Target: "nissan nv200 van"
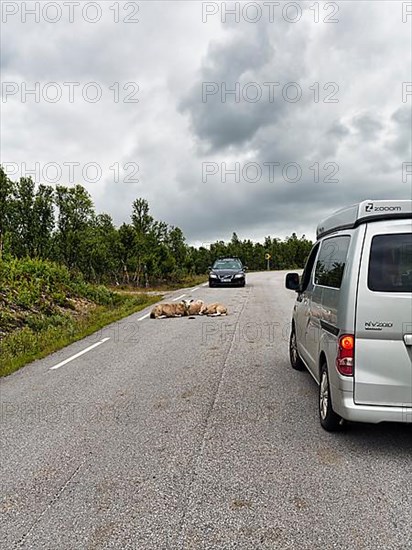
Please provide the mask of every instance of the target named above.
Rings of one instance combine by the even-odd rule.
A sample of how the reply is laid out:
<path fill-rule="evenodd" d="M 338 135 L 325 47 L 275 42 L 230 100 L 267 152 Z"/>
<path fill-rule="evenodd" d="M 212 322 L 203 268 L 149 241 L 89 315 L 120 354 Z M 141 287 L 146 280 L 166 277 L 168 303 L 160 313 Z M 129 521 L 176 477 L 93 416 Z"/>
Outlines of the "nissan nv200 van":
<path fill-rule="evenodd" d="M 286 287 L 297 292 L 293 313 L 289 347 L 291 366 L 297 370 L 307 369 L 319 386 L 319 413 L 321 426 L 328 431 L 338 431 L 345 421 L 376 423 L 385 421 L 412 423 L 412 200 L 368 200 L 335 212 L 317 227 L 317 240 L 308 258 L 301 278 L 297 273 L 286 274 Z"/>

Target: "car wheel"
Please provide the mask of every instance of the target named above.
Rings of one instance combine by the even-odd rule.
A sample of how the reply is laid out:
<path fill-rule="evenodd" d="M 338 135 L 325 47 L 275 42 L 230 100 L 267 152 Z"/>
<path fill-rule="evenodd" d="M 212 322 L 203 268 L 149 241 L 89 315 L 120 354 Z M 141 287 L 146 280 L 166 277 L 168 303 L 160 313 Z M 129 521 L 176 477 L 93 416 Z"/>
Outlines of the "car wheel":
<path fill-rule="evenodd" d="M 212 285 L 214 284 L 209 281 L 209 287 L 212 288 L 213 288 L 214 285 Z"/>
<path fill-rule="evenodd" d="M 328 373 L 327 364 L 323 363 L 321 370 L 321 375 L 319 387 L 319 413 L 321 426 L 327 431 L 332 432 L 340 430 L 343 425 L 343 420 L 339 415 L 334 412 L 332 405 Z"/>
<path fill-rule="evenodd" d="M 302 360 L 299 355 L 297 347 L 296 334 L 295 329 L 296 328 L 292 327 L 289 344 L 289 353 L 290 361 L 292 368 L 296 370 L 301 371 L 305 370 L 305 366 Z"/>

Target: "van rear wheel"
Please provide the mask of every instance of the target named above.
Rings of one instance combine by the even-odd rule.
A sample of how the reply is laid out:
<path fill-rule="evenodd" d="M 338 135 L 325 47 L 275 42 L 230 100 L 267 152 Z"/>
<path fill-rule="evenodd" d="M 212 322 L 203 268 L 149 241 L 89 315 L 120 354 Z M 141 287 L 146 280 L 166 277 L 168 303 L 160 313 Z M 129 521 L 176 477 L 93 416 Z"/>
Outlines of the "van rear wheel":
<path fill-rule="evenodd" d="M 291 331 L 289 343 L 289 354 L 291 366 L 295 370 L 301 371 L 305 370 L 305 366 L 301 358 L 300 358 L 297 346 L 296 334 L 294 326 L 293 326 Z"/>
<path fill-rule="evenodd" d="M 328 373 L 327 364 L 323 363 L 321 370 L 321 377 L 319 387 L 319 413 L 321 426 L 327 431 L 331 432 L 338 431 L 343 427 L 343 420 L 339 415 L 334 412 L 332 405 Z"/>

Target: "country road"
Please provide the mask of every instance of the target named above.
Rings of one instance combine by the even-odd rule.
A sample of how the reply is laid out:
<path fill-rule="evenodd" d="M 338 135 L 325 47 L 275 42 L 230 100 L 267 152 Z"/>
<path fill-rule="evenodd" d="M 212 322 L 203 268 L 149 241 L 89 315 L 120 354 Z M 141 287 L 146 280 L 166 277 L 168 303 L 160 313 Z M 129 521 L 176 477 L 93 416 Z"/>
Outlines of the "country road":
<path fill-rule="evenodd" d="M 322 430 L 317 419 L 317 387 L 308 373 L 294 372 L 289 365 L 287 343 L 294 293 L 284 289 L 284 272 L 248 273 L 246 288 L 210 289 L 204 286 L 172 292 L 167 299 L 192 296 L 209 302 L 219 300 L 229 307 L 228 317 L 150 320 L 145 309 L 0 381 L 1 483 L 1 549 L 28 548 L 43 550 L 122 549 L 150 550 L 207 549 L 400 549 L 412 549 L 412 429 L 405 425 L 353 425 L 342 434 L 331 435 Z"/>

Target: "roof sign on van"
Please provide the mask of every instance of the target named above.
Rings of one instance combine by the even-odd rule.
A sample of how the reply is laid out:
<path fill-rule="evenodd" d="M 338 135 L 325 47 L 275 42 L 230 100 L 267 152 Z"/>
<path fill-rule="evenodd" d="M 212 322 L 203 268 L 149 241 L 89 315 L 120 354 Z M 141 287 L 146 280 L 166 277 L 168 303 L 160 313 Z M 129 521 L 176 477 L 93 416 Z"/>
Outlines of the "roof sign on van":
<path fill-rule="evenodd" d="M 382 205 L 371 202 L 368 202 L 365 206 L 365 213 L 382 212 L 401 212 L 402 210 L 402 206 L 397 205 Z"/>
<path fill-rule="evenodd" d="M 366 200 L 357 204 L 347 207 L 336 212 L 331 216 L 319 224 L 317 228 L 317 239 L 318 239 L 330 233 L 340 230 L 353 228 L 360 224 L 374 220 L 378 220 L 396 218 L 412 218 L 412 200 L 401 200 L 397 201 L 391 200 Z"/>

